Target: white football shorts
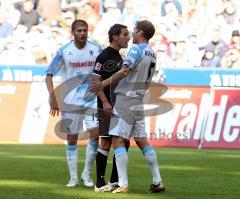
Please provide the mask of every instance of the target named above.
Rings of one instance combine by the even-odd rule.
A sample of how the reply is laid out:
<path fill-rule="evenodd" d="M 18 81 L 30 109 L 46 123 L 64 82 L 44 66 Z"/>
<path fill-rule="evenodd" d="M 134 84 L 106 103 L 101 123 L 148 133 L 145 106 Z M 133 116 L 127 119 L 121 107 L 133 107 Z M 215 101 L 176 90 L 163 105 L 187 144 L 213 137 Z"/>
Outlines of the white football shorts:
<path fill-rule="evenodd" d="M 142 99 L 131 98 L 126 96 L 121 95 L 117 95 L 116 100 L 113 111 L 113 116 L 110 123 L 109 135 L 123 137 L 121 138 L 129 139 L 132 137 L 139 139 L 147 138 L 147 137 L 144 113 L 138 112 L 135 111 L 130 108 L 132 107 L 141 104 L 142 104 Z"/>
<path fill-rule="evenodd" d="M 98 122 L 96 116 L 95 118 L 95 114 L 91 115 L 84 115 L 69 113 L 64 113 L 63 111 L 62 116 L 62 120 L 69 120 L 69 122 L 65 122 L 61 123 L 61 129 L 67 129 L 68 132 L 72 134 L 78 134 L 82 132 L 92 128 L 98 127 Z"/>

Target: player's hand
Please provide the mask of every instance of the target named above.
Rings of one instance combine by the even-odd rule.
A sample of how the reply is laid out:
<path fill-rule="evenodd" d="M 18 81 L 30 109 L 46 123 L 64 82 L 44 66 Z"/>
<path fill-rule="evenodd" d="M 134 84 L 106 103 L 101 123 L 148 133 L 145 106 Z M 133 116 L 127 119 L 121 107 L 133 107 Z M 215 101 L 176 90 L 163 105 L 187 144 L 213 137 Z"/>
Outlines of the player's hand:
<path fill-rule="evenodd" d="M 92 79 L 90 88 L 90 92 L 94 93 L 98 93 L 102 88 L 103 90 L 103 82 L 101 80 L 101 76 L 97 74 L 94 73 L 92 76 Z"/>
<path fill-rule="evenodd" d="M 51 116 L 52 114 L 53 118 L 56 114 L 58 117 L 59 113 L 59 109 L 56 99 L 54 97 L 50 98 L 50 102 L 49 100 L 50 106 L 50 112 L 49 112 Z"/>
<path fill-rule="evenodd" d="M 59 111 L 60 110 L 56 109 L 51 108 L 49 114 L 50 112 L 50 115 L 54 117 L 55 115 L 58 116 L 59 116 Z"/>

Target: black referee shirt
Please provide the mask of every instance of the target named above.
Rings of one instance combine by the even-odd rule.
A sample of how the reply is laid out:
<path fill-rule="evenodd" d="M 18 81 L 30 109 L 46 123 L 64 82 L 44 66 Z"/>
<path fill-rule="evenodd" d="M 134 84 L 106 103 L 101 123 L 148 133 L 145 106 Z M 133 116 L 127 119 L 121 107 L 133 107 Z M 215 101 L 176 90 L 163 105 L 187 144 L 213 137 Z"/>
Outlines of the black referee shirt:
<path fill-rule="evenodd" d="M 121 56 L 117 50 L 109 46 L 110 47 L 105 48 L 98 56 L 96 60 L 96 63 L 94 69 L 94 73 L 99 74 L 102 78 L 104 80 L 108 79 L 110 77 L 115 73 L 121 69 L 123 61 Z M 114 89 L 116 88 L 117 84 L 113 85 L 111 85 L 106 87 L 104 90 L 104 92 L 109 102 L 113 105 L 115 101 Z M 98 108 L 102 108 L 103 106 L 100 98 L 98 96 Z"/>

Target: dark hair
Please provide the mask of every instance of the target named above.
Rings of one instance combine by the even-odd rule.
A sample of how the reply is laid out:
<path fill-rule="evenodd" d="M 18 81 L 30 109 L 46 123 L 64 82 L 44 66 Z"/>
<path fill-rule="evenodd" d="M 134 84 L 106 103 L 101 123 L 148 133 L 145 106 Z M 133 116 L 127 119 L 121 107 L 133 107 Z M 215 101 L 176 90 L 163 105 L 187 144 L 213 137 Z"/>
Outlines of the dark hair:
<path fill-rule="evenodd" d="M 111 26 L 108 32 L 109 40 L 110 44 L 113 40 L 113 36 L 115 35 L 119 36 L 121 34 L 121 30 L 124 28 L 127 28 L 127 26 L 120 24 L 113 24 L 115 25 Z"/>
<path fill-rule="evenodd" d="M 237 30 L 233 30 L 232 33 L 232 37 L 236 36 L 240 36 L 240 32 Z"/>
<path fill-rule="evenodd" d="M 136 27 L 138 30 L 142 30 L 143 32 L 143 37 L 148 40 L 150 40 L 153 36 L 155 33 L 155 28 L 154 26 L 150 21 L 146 20 L 141 20 L 143 21 L 139 21 L 136 23 Z"/>
<path fill-rule="evenodd" d="M 72 31 L 74 31 L 75 30 L 77 26 L 86 26 L 88 29 L 88 25 L 86 21 L 82 20 L 76 20 L 72 23 L 71 30 Z"/>

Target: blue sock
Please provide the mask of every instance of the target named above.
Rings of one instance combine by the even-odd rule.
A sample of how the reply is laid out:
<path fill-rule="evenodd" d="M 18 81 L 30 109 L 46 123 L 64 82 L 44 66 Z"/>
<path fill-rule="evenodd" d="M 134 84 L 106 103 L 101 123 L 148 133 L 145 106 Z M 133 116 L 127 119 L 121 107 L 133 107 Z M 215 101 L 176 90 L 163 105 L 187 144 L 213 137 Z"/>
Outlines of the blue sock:
<path fill-rule="evenodd" d="M 125 147 L 117 147 L 114 152 L 116 160 L 116 164 L 118 173 L 118 185 L 121 187 L 128 187 L 128 156 L 127 151 Z"/>
<path fill-rule="evenodd" d="M 145 158 L 147 161 L 152 174 L 153 182 L 154 186 L 155 185 L 159 184 L 162 179 L 161 178 L 158 164 L 157 160 L 157 156 L 155 151 L 153 147 L 150 145 L 149 145 L 143 149 L 142 152 L 145 157 Z"/>

